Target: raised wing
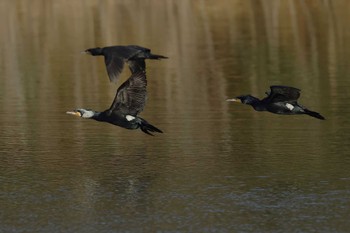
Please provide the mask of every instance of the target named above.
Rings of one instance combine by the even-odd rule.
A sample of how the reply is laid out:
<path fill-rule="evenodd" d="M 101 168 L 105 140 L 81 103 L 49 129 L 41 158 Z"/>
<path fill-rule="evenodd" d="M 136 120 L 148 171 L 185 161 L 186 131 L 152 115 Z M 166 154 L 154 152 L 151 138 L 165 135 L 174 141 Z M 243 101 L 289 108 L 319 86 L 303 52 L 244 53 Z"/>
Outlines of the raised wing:
<path fill-rule="evenodd" d="M 111 82 L 115 82 L 117 81 L 119 76 L 123 69 L 125 61 L 125 59 L 121 57 L 119 57 L 112 53 L 104 56 L 105 58 L 105 62 L 108 75 Z"/>
<path fill-rule="evenodd" d="M 130 78 L 123 83 L 118 89 L 114 100 L 109 110 L 112 112 L 117 111 L 122 113 L 126 115 L 131 115 L 135 116 L 142 111 L 145 105 L 146 101 L 147 93 L 146 88 L 147 84 L 146 73 L 142 71 L 132 74 Z"/>
<path fill-rule="evenodd" d="M 268 96 L 263 100 L 273 103 L 276 102 L 295 101 L 300 97 L 300 91 L 302 90 L 293 87 L 283 86 L 270 86 L 270 90 L 269 94 L 267 91 Z"/>
<path fill-rule="evenodd" d="M 108 75 L 111 82 L 115 82 L 117 81 L 119 76 L 123 69 L 125 61 L 126 62 L 128 62 L 128 59 L 134 56 L 139 52 L 135 48 L 127 46 L 110 46 L 112 47 L 107 47 L 103 48 L 103 54 L 105 59 L 105 63 Z"/>

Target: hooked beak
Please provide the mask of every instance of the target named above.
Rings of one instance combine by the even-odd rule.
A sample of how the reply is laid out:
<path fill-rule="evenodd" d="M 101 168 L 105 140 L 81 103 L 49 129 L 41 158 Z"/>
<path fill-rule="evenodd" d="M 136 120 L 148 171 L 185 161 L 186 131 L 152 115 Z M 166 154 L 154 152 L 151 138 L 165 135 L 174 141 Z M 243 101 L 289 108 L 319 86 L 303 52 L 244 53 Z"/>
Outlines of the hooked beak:
<path fill-rule="evenodd" d="M 92 54 L 88 51 L 82 51 L 81 54 Z"/>
<path fill-rule="evenodd" d="M 236 102 L 241 102 L 241 100 L 236 98 L 231 98 L 233 99 L 228 99 L 225 101 Z"/>
<path fill-rule="evenodd" d="M 81 113 L 78 111 L 67 111 L 66 114 L 73 115 L 80 117 L 81 117 Z"/>

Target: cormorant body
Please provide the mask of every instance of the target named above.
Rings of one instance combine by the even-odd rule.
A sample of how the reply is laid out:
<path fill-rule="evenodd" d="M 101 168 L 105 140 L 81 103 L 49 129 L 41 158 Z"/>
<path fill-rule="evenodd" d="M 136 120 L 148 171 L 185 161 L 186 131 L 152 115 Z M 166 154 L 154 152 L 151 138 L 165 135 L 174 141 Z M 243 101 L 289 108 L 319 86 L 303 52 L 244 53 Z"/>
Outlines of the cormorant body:
<path fill-rule="evenodd" d="M 322 120 L 326 120 L 322 115 L 316 112 L 310 110 L 298 104 L 297 100 L 300 96 L 300 91 L 302 90 L 293 87 L 283 86 L 270 86 L 270 92 L 265 92 L 268 96 L 261 100 L 253 96 L 249 95 L 242 95 L 237 97 L 233 99 L 229 99 L 226 101 L 233 101 L 240 102 L 244 104 L 250 105 L 257 111 L 266 111 L 277 114 L 288 115 L 305 114 Z"/>
<path fill-rule="evenodd" d="M 65 112 L 68 114 L 77 116 L 88 119 L 93 119 L 97 121 L 105 122 L 122 127 L 128 129 L 136 129 L 140 128 L 145 134 L 154 135 L 149 132 L 155 132 L 162 133 L 162 131 L 149 123 L 138 115 L 143 109 L 145 105 L 147 93 L 146 89 L 147 83 L 145 71 L 141 71 L 131 75 L 131 77 L 122 84 L 118 89 L 116 95 L 112 104 L 109 109 L 101 112 L 91 110 L 83 109 L 78 109 L 71 111 Z"/>
<path fill-rule="evenodd" d="M 150 49 L 135 45 L 130 45 L 126 46 L 112 46 L 100 48 L 100 47 L 94 48 L 90 48 L 84 51 L 89 54 L 93 56 L 104 56 L 105 63 L 108 75 L 111 82 L 116 82 L 118 79 L 118 77 L 122 71 L 125 63 L 127 63 L 131 72 L 132 73 L 136 73 L 140 71 L 145 71 L 145 59 L 153 59 L 158 60 L 168 58 L 161 55 L 152 54 Z"/>

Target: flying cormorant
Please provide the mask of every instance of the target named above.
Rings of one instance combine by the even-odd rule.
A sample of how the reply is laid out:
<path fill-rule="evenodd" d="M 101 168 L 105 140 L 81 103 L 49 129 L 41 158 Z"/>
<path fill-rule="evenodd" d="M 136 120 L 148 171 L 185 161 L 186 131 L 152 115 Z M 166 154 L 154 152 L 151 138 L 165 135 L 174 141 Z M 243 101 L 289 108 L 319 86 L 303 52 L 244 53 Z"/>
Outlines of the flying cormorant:
<path fill-rule="evenodd" d="M 129 68 L 133 74 L 134 73 L 145 70 L 145 59 L 153 59 L 158 60 L 168 58 L 161 55 L 152 54 L 150 49 L 135 45 L 130 45 L 126 46 L 112 46 L 100 48 L 101 47 L 93 48 L 89 48 L 84 52 L 93 56 L 104 56 L 106 68 L 111 82 L 116 82 L 118 79 L 118 77 L 122 71 L 124 66 L 124 63 L 128 63 Z"/>
<path fill-rule="evenodd" d="M 272 113 L 285 115 L 306 114 L 313 117 L 323 120 L 325 120 L 325 118 L 317 112 L 311 111 L 304 107 L 298 104 L 297 100 L 300 96 L 300 90 L 296 88 L 292 87 L 284 86 L 270 86 L 270 92 L 265 92 L 268 96 L 261 100 L 257 98 L 250 95 L 242 95 L 237 97 L 233 99 L 227 99 L 227 101 L 234 101 L 239 102 L 250 105 L 257 111 L 267 111 Z"/>
<path fill-rule="evenodd" d="M 146 89 L 147 83 L 145 71 L 141 71 L 131 75 L 131 77 L 122 84 L 117 90 L 116 95 L 112 104 L 110 108 L 102 112 L 84 109 L 78 109 L 71 111 L 65 112 L 68 114 L 77 116 L 88 119 L 92 119 L 103 122 L 107 122 L 127 129 L 136 129 L 140 128 L 144 133 L 154 136 L 149 132 L 154 132 L 163 133 L 161 130 L 150 124 L 142 118 L 137 116 L 143 109 L 145 105 L 147 92 Z"/>

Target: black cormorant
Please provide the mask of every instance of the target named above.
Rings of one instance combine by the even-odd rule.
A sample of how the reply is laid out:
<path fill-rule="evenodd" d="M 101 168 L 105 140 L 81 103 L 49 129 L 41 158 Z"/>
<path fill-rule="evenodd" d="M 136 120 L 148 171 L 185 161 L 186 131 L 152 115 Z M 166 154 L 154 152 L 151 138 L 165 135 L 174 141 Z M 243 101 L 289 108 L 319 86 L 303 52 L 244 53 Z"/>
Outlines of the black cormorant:
<path fill-rule="evenodd" d="M 126 46 L 112 46 L 100 48 L 100 47 L 94 48 L 90 48 L 84 51 L 89 54 L 93 56 L 104 56 L 106 68 L 111 82 L 116 82 L 118 78 L 124 67 L 124 63 L 128 63 L 128 65 L 132 73 L 136 73 L 136 72 L 145 70 L 145 59 L 153 59 L 158 60 L 168 58 L 161 55 L 152 54 L 150 49 L 135 45 L 130 45 Z"/>
<path fill-rule="evenodd" d="M 317 112 L 311 111 L 304 107 L 298 104 L 297 100 L 300 96 L 300 90 L 296 88 L 292 87 L 284 86 L 270 86 L 270 92 L 265 92 L 268 96 L 261 100 L 257 98 L 250 95 L 242 95 L 237 97 L 233 99 L 227 99 L 227 101 L 235 101 L 250 105 L 257 111 L 267 111 L 272 113 L 285 115 L 306 114 L 313 117 L 323 120 L 325 120 L 325 118 Z"/>
<path fill-rule="evenodd" d="M 163 133 L 161 130 L 150 124 L 142 118 L 137 116 L 143 109 L 145 105 L 146 101 L 146 97 L 147 93 L 146 88 L 147 83 L 145 71 L 141 71 L 131 75 L 131 77 L 122 84 L 118 89 L 116 95 L 112 104 L 110 108 L 102 112 L 84 109 L 78 109 L 71 111 L 65 112 L 68 114 L 78 116 L 83 118 L 92 119 L 103 122 L 107 122 L 127 129 L 136 129 L 140 128 L 146 134 L 153 135 L 149 132 L 154 132 Z"/>

